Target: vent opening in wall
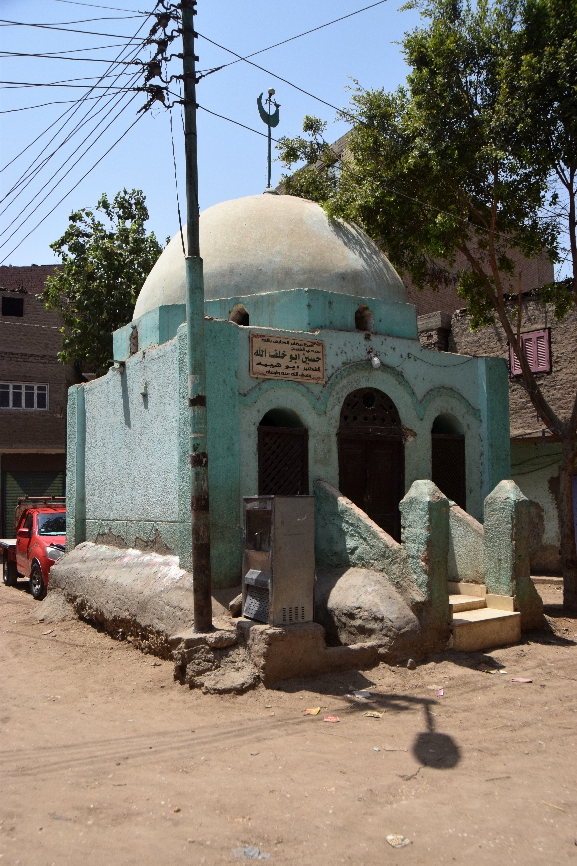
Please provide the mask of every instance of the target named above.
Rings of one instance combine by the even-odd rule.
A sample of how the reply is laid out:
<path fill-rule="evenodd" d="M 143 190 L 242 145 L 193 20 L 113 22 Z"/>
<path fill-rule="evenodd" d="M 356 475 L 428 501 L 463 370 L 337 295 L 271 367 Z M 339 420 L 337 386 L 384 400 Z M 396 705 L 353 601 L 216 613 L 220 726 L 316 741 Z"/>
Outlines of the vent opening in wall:
<path fill-rule="evenodd" d="M 360 305 L 355 314 L 355 329 L 358 330 L 373 333 L 374 329 L 374 316 L 370 309 L 366 304 Z"/>
<path fill-rule="evenodd" d="M 241 304 L 239 304 L 234 307 L 229 316 L 229 320 L 235 323 L 240 326 L 248 326 L 250 323 L 250 318 L 249 313 L 245 306 Z"/>
<path fill-rule="evenodd" d="M 282 607 L 282 622 L 289 624 L 293 622 L 305 620 L 305 607 L 296 605 L 293 607 Z"/>

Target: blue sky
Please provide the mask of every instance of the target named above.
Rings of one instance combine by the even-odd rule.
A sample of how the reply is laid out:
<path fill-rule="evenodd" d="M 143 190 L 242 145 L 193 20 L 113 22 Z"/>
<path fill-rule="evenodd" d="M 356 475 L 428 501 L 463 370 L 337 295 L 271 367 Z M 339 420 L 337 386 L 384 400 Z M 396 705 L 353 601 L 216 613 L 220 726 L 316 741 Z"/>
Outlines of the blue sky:
<path fill-rule="evenodd" d="M 55 121 L 53 127 L 0 175 L 1 199 L 35 160 L 42 161 L 61 145 L 8 208 L 0 203 L 0 258 L 7 264 L 49 263 L 55 259 L 48 245 L 65 230 L 70 211 L 95 204 L 102 191 L 112 195 L 123 187 L 143 189 L 151 215 L 149 225 L 161 240 L 178 229 L 169 114 L 162 107 L 147 113 L 122 140 L 48 217 L 53 207 L 132 124 L 145 97 L 138 93 L 129 106 L 130 93 L 122 102 L 93 100 L 95 116 L 63 146 L 65 134 L 87 109 L 82 107 L 53 143 L 49 142 L 62 121 L 57 120 L 71 105 L 63 104 L 1 114 L 0 167 L 4 166 Z M 337 107 L 347 103 L 346 87 L 354 77 L 365 87 L 394 88 L 405 80 L 407 70 L 398 44 L 404 32 L 419 22 L 415 11 L 400 11 L 401 2 L 393 0 L 254 58 L 269 74 L 241 62 L 204 79 L 197 88 L 199 104 L 255 129 L 267 131 L 259 117 L 255 98 L 272 86 L 281 105 L 278 134 L 299 134 L 304 114 L 315 114 L 329 121 L 328 137 L 334 141 L 348 128 L 335 120 L 335 111 L 278 80 L 279 75 Z M 197 31 L 243 56 L 368 5 L 369 0 L 292 0 L 291 4 L 258 0 L 245 4 L 228 0 L 198 0 Z M 266 139 L 201 111 L 199 115 L 199 171 L 201 208 L 229 199 L 262 192 L 266 184 Z M 49 0 L 0 0 L 1 18 L 19 22 L 57 24 L 85 20 L 69 28 L 133 37 L 144 20 L 124 12 Z M 110 37 L 11 25 L 0 27 L 0 50 L 42 54 L 86 47 L 92 50 L 67 56 L 114 60 L 124 41 Z M 99 75 L 107 68 L 105 63 L 10 56 L 0 57 L 2 82 L 26 82 L 34 85 Z M 85 91 L 85 80 L 70 82 L 80 87 L 23 87 L 0 83 L 0 112 L 61 100 L 77 100 Z M 200 38 L 197 51 L 201 69 L 211 68 L 235 58 Z M 182 130 L 179 112 L 174 112 L 174 135 L 180 192 L 184 193 Z M 146 0 L 91 0 L 137 13 L 149 10 Z M 101 136 L 64 179 L 60 179 L 94 138 L 81 144 L 87 133 L 102 120 Z M 273 184 L 277 181 L 282 167 L 273 165 Z M 44 222 L 25 239 L 25 235 L 45 216 Z M 106 16 L 112 20 L 85 21 Z"/>

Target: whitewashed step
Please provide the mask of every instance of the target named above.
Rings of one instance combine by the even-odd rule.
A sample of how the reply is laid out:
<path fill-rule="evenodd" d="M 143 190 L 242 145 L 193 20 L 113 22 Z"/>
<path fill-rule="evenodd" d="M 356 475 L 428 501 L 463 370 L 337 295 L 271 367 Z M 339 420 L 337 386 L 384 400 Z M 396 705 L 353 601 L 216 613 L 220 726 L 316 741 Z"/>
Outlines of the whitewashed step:
<path fill-rule="evenodd" d="M 456 650 L 470 652 L 502 646 L 519 642 L 521 638 L 521 616 L 519 612 L 508 612 L 500 610 L 484 608 L 464 611 L 455 616 L 451 624 L 454 641 L 453 648 Z"/>
<path fill-rule="evenodd" d="M 473 596 L 459 594 L 449 595 L 450 608 L 454 616 L 458 612 L 471 610 L 482 609 L 486 608 L 486 604 L 485 597 Z"/>

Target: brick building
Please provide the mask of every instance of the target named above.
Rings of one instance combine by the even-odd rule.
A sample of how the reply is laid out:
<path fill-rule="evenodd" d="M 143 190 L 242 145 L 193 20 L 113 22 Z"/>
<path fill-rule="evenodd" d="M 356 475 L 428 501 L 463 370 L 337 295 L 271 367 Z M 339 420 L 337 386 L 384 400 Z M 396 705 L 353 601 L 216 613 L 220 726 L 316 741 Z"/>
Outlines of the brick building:
<path fill-rule="evenodd" d="M 13 532 L 13 515 L 17 497 L 21 495 L 63 495 L 65 490 L 65 453 L 67 388 L 77 380 L 73 368 L 58 363 L 57 355 L 61 347 L 61 321 L 57 315 L 46 310 L 37 297 L 44 287 L 46 277 L 55 272 L 57 265 L 32 265 L 22 267 L 0 266 L 0 532 L 4 538 Z"/>
<path fill-rule="evenodd" d="M 472 355 L 502 357 L 510 365 L 509 391 L 512 477 L 530 501 L 532 529 L 531 567 L 534 574 L 561 574 L 558 515 L 558 474 L 561 445 L 543 426 L 525 392 L 520 372 L 501 327 L 496 324 L 471 333 L 469 318 L 461 300 L 449 290 L 419 293 L 409 287 L 412 302 L 417 305 L 420 341 L 426 348 Z M 561 418 L 567 418 L 571 411 L 577 387 L 577 359 L 574 348 L 577 331 L 577 312 L 573 312 L 560 322 L 555 321 L 552 305 L 543 305 L 536 290 L 542 285 L 553 280 L 553 267 L 545 260 L 524 261 L 520 265 L 523 293 L 521 334 L 525 353 L 536 375 L 544 395 Z M 574 501 L 577 505 L 577 475 L 574 481 Z M 511 304 L 517 307 L 517 298 Z"/>

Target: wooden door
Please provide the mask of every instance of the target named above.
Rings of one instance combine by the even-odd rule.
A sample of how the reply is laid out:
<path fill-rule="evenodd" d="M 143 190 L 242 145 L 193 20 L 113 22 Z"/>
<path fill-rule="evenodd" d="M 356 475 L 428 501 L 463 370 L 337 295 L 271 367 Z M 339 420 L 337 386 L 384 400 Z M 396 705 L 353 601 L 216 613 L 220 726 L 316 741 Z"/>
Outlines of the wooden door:
<path fill-rule="evenodd" d="M 281 495 L 288 496 L 309 494 L 308 473 L 308 430 L 304 428 L 293 428 L 258 426 L 258 441 L 259 495 Z"/>
<path fill-rule="evenodd" d="M 401 533 L 399 503 L 404 494 L 404 449 L 400 419 L 395 406 L 387 395 L 375 389 L 360 389 L 348 396 L 344 402 L 338 435 L 339 455 L 339 489 L 373 520 L 399 542 Z"/>
<path fill-rule="evenodd" d="M 454 434 L 432 433 L 432 464 L 431 479 L 442 492 L 464 510 L 466 510 L 466 474 L 465 437 L 461 434 Z"/>

